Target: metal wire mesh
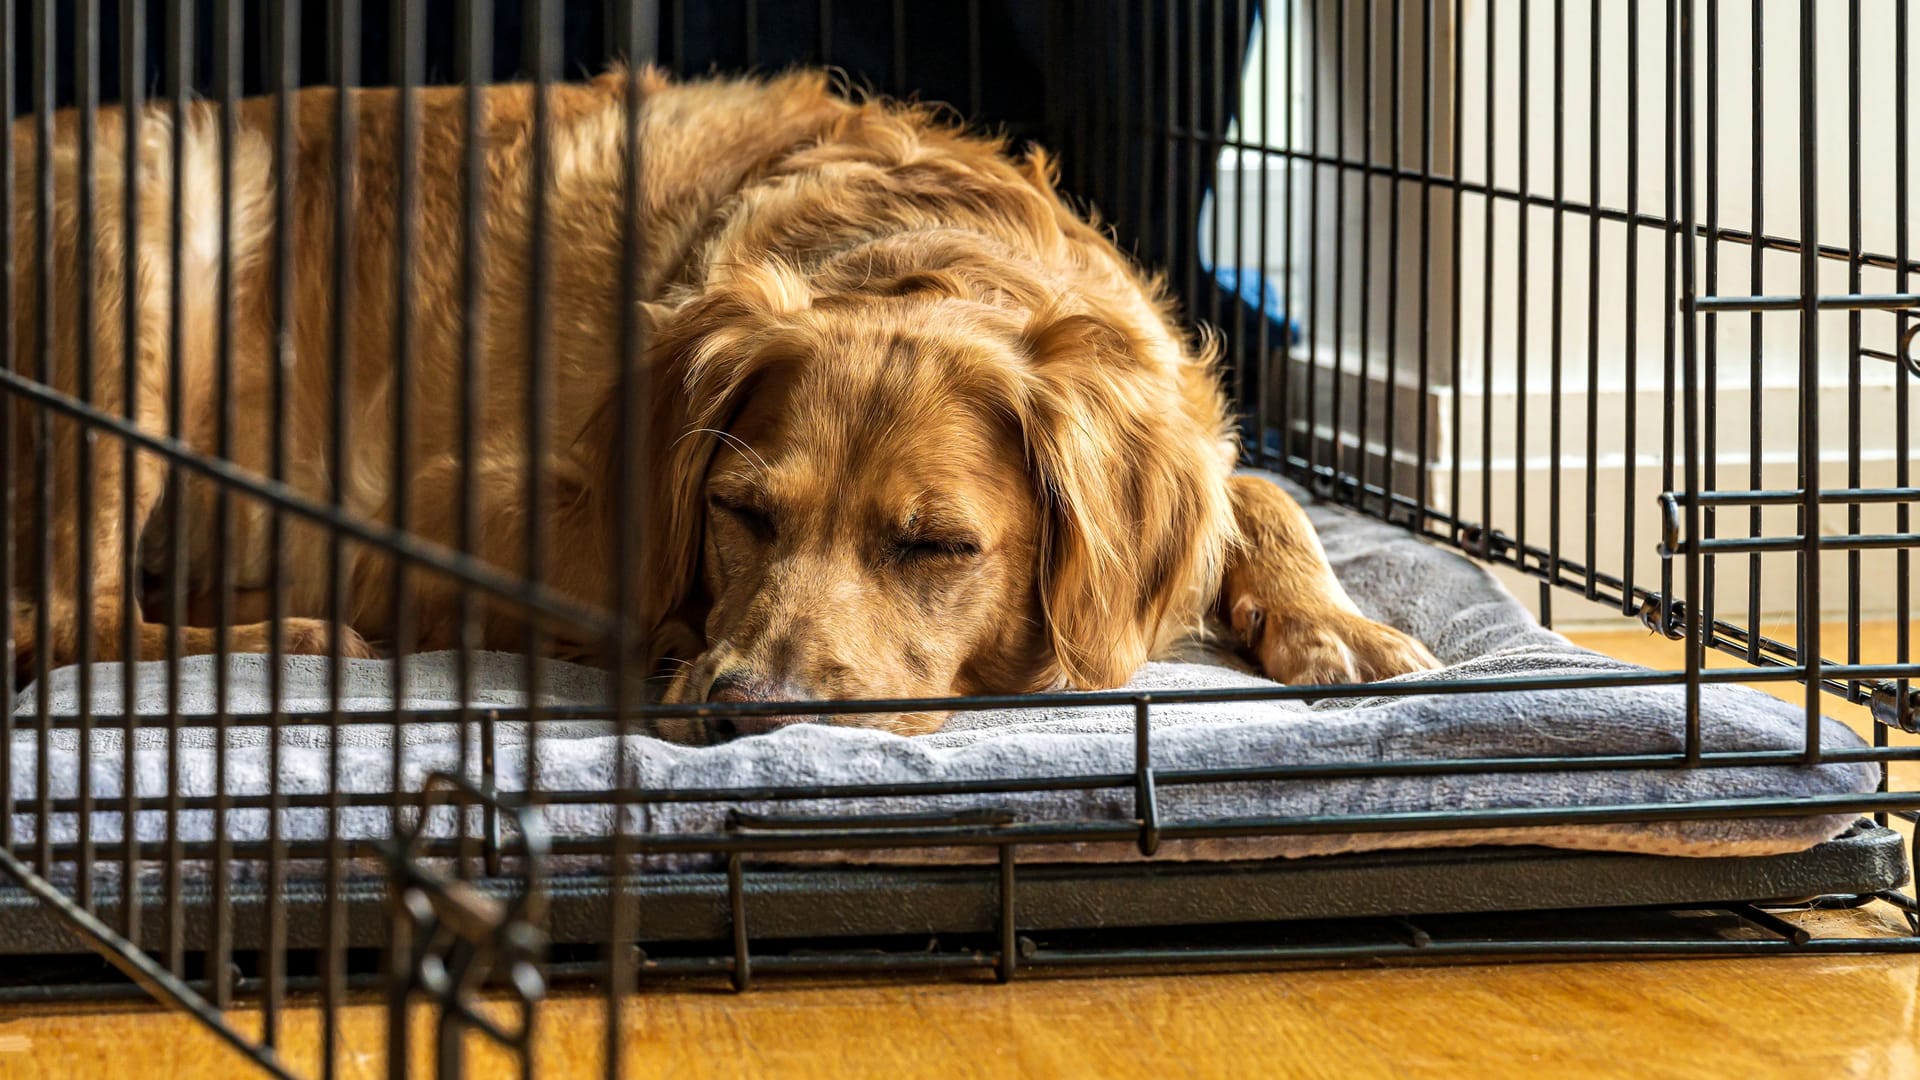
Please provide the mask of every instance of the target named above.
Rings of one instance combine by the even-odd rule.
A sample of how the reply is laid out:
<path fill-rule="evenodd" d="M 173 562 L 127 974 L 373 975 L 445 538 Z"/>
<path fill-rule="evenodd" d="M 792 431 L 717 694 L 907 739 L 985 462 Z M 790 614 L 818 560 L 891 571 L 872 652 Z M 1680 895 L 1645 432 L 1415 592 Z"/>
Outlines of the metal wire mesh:
<path fill-rule="evenodd" d="M 726 5 L 378 2 L 7 4 L 0 53 L 14 135 L 0 152 L 5 195 L 4 490 L 6 608 L 35 614 L 6 640 L 50 641 L 59 560 L 73 559 L 80 715 L 53 717 L 43 692 L 0 741 L 0 787 L 33 768 L 33 796 L 0 815 L 0 867 L 24 895 L 152 994 L 191 1010 L 266 1069 L 283 1073 L 288 994 L 318 991 L 323 1075 L 338 1067 L 340 1011 L 356 987 L 387 989 L 391 1067 L 405 1071 L 409 1001 L 438 1009 L 437 1067 L 457 1073 L 472 1031 L 530 1057 L 536 1004 L 550 979 L 590 980 L 617 1011 L 644 974 L 722 973 L 742 990 L 761 972 L 966 971 L 1463 956 L 1915 951 L 1920 932 L 1819 940 L 1767 909 L 1751 878 L 1681 881 L 1657 896 L 1572 886 L 1594 867 L 1571 858 L 1557 899 L 1542 860 L 1511 886 L 1531 909 L 1664 905 L 1680 912 L 1643 934 L 1561 910 L 1495 935 L 1374 908 L 1167 897 L 1134 917 L 1149 927 L 1368 914 L 1373 921 L 1244 940 L 1086 933 L 1065 923 L 1058 896 L 1145 888 L 1141 878 L 1030 867 L 1020 850 L 1055 843 L 1127 845 L 1150 857 L 1168 840 L 1854 812 L 1912 819 L 1920 793 L 1896 783 L 1862 796 L 1227 820 L 1167 820 L 1158 796 L 1167 786 L 1327 777 L 1913 762 L 1890 733 L 1920 729 L 1911 644 L 1911 385 L 1920 294 L 1909 292 L 1909 6 L 1694 2 L 1206 0 L 918 5 L 820 0 Z M 554 398 L 554 244 L 545 225 L 553 88 L 614 58 L 654 59 L 680 73 L 829 63 L 890 94 L 915 93 L 1059 150 L 1066 189 L 1223 336 L 1248 461 L 1311 483 L 1318 493 L 1538 582 L 1543 619 L 1562 595 L 1602 604 L 1686 645 L 1679 670 L 1391 685 L 763 705 L 643 704 L 630 574 L 599 604 L 550 585 L 555 551 L 536 514 L 513 566 L 482 557 L 477 447 L 487 435 L 488 281 L 487 86 L 526 81 L 533 123 L 520 497 L 537 506 L 553 480 L 542 454 Z M 190 625 L 209 626 L 208 652 L 236 650 L 235 522 L 256 512 L 270 532 L 265 624 L 292 613 L 288 548 L 303 533 L 324 538 L 326 621 L 349 621 L 355 552 L 379 552 L 393 583 L 384 647 L 403 658 L 419 645 L 409 584 L 432 578 L 455 590 L 463 702 L 493 613 L 511 611 L 524 638 L 526 707 L 356 712 L 342 701 L 343 634 L 329 637 L 331 775 L 348 728 L 452 721 L 462 733 L 458 769 L 415 790 L 290 792 L 280 785 L 284 634 L 269 632 L 272 714 L 231 716 L 223 664 L 211 715 L 182 711 L 178 672 Z M 673 791 L 504 789 L 496 764 L 500 725 L 525 724 L 530 762 L 548 725 L 591 718 L 631 735 L 670 718 L 1057 705 L 1069 701 L 1132 708 L 1137 742 L 1131 771 L 1006 782 Z M 1684 749 L 1666 754 L 1156 769 L 1148 719 L 1158 704 L 1562 690 L 1681 685 L 1688 712 Z M 141 229 L 181 236 L 189 119 L 216 126 L 218 204 L 231 207 L 243 129 L 267 139 L 275 223 L 294 222 L 300 170 L 324 170 L 326 281 L 306 281 L 295 228 L 272 229 L 262 334 L 242 334 L 229 213 L 218 243 L 211 424 L 191 426 L 183 363 L 158 393 L 135 385 L 140 348 L 191 349 L 177 288 L 156 345 L 134 298 Z M 460 520 L 437 539 L 408 517 L 417 294 L 418 208 L 424 197 L 458 199 L 460 392 L 443 413 L 457 429 Z M 809 920 L 807 875 L 772 863 L 793 852 L 917 847 L 989 848 L 990 866 L 942 873 L 875 872 L 853 894 L 916 911 L 945 942 L 937 949 L 885 922 Z M 862 817 L 820 809 L 859 795 L 985 795 L 1040 788 L 1130 791 L 1130 817 L 1033 826 L 994 812 Z M 1805 750 L 1722 754 L 1702 748 L 1700 689 L 1736 680 L 1805 686 Z M 84 778 L 98 727 L 163 732 L 171 771 L 164 798 L 141 798 L 129 752 L 114 797 L 54 798 L 49 746 L 72 731 Z M 97 586 L 149 580 L 159 592 L 119 587 L 118 655 L 146 655 L 141 618 L 163 627 L 166 715 L 93 715 L 92 680 L 114 678 L 136 700 L 136 666 L 95 669 Z M 619 350 L 627 374 L 643 352 L 641 84 L 625 79 Z M 119 536 L 136 534 L 135 477 L 158 471 L 172 512 L 138 544 L 96 566 L 98 517 L 77 513 L 71 552 L 53 544 L 56 482 L 69 461 L 79 507 L 122 485 Z M 389 382 L 390 514 L 349 505 L 347 445 L 364 424 L 344 390 L 373 371 Z M 616 698 L 607 710 L 542 707 L 540 659 L 560 628 L 611 657 Z M 643 828 L 650 805 L 748 801 L 805 804 L 791 815 L 735 815 L 722 833 L 660 836 Z M 617 381 L 617 486 L 637 492 L 648 412 L 641 378 Z M 74 244 L 73 377 L 62 376 L 57 246 L 112 220 L 121 245 Z M 1897 842 L 1859 840 L 1887 888 L 1812 899 L 1818 906 L 1887 902 L 1912 916 Z M 292 379 L 324 370 L 330 438 L 319 448 L 291 440 Z M 1822 694 L 1872 710 L 1875 748 L 1822 751 Z M 268 731 L 268 792 L 228 792 L 228 733 Z M 353 183 L 358 131 L 391 136 L 399 164 L 391 191 Z M 539 809 L 565 801 L 607 808 L 606 836 L 546 839 Z M 188 798 L 178 772 L 183 732 L 213 730 L 214 795 Z M 123 163 L 170 139 L 173 174 L 102 181 L 96 162 L 109 138 Z M 297 355 L 303 288 L 331 296 L 325 363 Z M 695 851 L 724 857 L 725 873 L 671 880 L 640 868 L 643 857 Z M 456 191 L 423 191 L 422 147 L 458 138 Z M 618 565 L 637 566 L 647 506 L 628 498 L 617 516 Z M 1798 320 L 1787 380 L 1763 371 L 1769 322 Z M 269 372 L 265 415 L 239 415 L 233 386 L 249 364 Z M 219 579 L 190 597 L 185 553 L 205 527 Z M 1896 656 L 1868 662 L 1859 629 L 1872 616 L 1894 621 Z M 343 814 L 386 808 L 391 843 L 348 838 Z M 387 355 L 355 353 L 356 319 L 388 320 Z M 598 859 L 594 875 L 563 884 L 544 869 L 555 855 Z M 1786 580 L 1790 632 L 1768 630 L 1768 583 Z M 1790 435 L 1789 485 L 1768 482 L 1772 434 Z M 352 251 L 387 246 L 389 280 L 356 273 Z M 323 841 L 289 839 L 288 813 L 324 813 Z M 262 811 L 265 842 L 233 840 L 225 823 Z M 1868 108 L 1862 73 L 1885 70 L 1891 101 Z M 225 1015 L 244 996 L 263 1011 L 257 1034 Z M 504 991 L 522 1007 L 510 1024 L 478 1001 Z M 193 484 L 211 491 L 207 522 L 183 512 Z M 1514 873 L 1489 858 L 1449 867 L 1462 876 Z M 20 677 L 46 685 L 49 650 L 38 647 Z M 209 815 L 211 842 L 186 840 L 185 816 Z M 1777 194 L 1780 157 L 1798 162 L 1788 198 Z M 621 1025 L 607 1024 L 609 1072 L 621 1061 Z M 302 125 L 329 129 L 323 155 L 301 141 Z M 159 219 L 138 211 L 136 192 L 167 200 Z M 1843 648 L 1820 625 L 1836 611 L 1847 626 Z M 392 737 L 393 776 L 406 773 L 406 743 Z M 1709 670 L 1709 648 L 1751 666 Z M 80 164 L 56 178 L 56 145 Z M 1724 102 L 1740 87 L 1751 123 Z M 159 820 L 157 844 L 129 824 Z M 1826 350 L 1844 319 L 1839 367 Z"/>

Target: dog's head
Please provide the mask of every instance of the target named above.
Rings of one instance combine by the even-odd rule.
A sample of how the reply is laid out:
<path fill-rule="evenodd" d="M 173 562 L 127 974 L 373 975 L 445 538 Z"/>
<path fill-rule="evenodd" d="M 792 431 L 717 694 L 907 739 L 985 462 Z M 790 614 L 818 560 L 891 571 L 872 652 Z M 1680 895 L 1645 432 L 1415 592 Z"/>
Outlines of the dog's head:
<path fill-rule="evenodd" d="M 659 519 L 667 524 L 657 567 L 699 582 L 677 605 L 700 624 L 702 649 L 674 672 L 668 700 L 726 702 L 913 698 L 1117 686 L 1167 637 L 1197 619 L 1229 536 L 1217 400 L 1184 400 L 1173 342 L 1147 342 L 1083 300 L 1068 306 L 999 278 L 934 267 L 920 250 L 916 268 L 891 274 L 871 252 L 857 278 L 836 287 L 830 270 L 802 276 L 776 263 L 731 269 L 696 297 L 656 318 L 656 392 L 678 404 L 660 416 Z M 914 733 L 938 727 L 941 714 L 891 712 L 841 715 L 836 721 Z M 739 718 L 733 730 L 755 732 L 807 717 Z"/>

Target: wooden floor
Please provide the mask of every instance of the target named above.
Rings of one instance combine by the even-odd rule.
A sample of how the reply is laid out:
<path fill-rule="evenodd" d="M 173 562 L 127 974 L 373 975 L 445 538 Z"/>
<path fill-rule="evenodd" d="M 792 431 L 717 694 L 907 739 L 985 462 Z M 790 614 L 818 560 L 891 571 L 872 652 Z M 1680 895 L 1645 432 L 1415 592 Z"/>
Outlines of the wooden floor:
<path fill-rule="evenodd" d="M 1920 958 L 1830 958 L 1525 964 L 1128 978 L 1037 979 L 1013 984 L 852 982 L 831 986 L 766 983 L 743 997 L 709 989 L 651 991 L 629 1001 L 621 1017 L 627 1072 L 635 1076 L 1174 1076 L 1565 1076 L 1920 1077 Z M 243 1067 L 238 1057 L 189 1018 L 146 1008 L 36 1006 L 0 1011 L 0 1077 L 225 1076 Z M 597 998 L 560 995 L 541 1010 L 537 1062 L 544 1076 L 596 1075 L 602 1067 L 605 1012 Z M 377 1004 L 353 1006 L 343 1017 L 341 1076 L 381 1076 L 386 1032 Z M 1650 666 L 1679 667 L 1678 646 L 1637 631 L 1577 635 L 1582 643 Z M 289 1015 L 287 1061 L 299 1072 L 315 1071 L 318 1013 L 304 1008 Z M 1867 933 L 1893 925 L 1893 913 L 1876 904 L 1859 912 L 1823 914 L 1822 931 Z M 1892 658 L 1892 630 L 1878 626 L 1863 645 L 1866 663 Z M 475 1049 L 472 1076 L 496 1076 L 507 1063 Z M 1834 702 L 1828 712 L 1866 731 L 1864 713 Z M 258 1015 L 238 1010 L 231 1018 L 243 1031 L 257 1030 Z M 1913 787 L 1920 778 L 1909 771 L 1895 782 Z M 424 1055 L 424 1014 L 414 1044 Z"/>

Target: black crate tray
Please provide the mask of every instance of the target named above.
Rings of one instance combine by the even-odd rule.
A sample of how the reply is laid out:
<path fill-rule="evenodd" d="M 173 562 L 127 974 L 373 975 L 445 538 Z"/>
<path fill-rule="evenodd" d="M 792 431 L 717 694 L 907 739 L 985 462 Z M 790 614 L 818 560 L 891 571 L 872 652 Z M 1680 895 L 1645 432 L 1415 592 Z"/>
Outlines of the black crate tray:
<path fill-rule="evenodd" d="M 1518 847 L 1488 847 L 1384 852 L 1253 862 L 1155 862 L 1018 866 L 1014 921 L 1019 931 L 1081 931 L 1426 915 L 1613 908 L 1792 905 L 1822 896 L 1868 896 L 1905 885 L 1910 873 L 1902 836 L 1863 819 L 1844 835 L 1801 852 L 1759 857 L 1685 858 Z M 993 933 L 1001 921 L 999 871 L 993 865 L 959 868 L 798 869 L 747 861 L 741 881 L 749 934 L 754 940 L 809 940 L 906 935 Z M 646 875 L 638 879 L 639 939 L 646 943 L 719 941 L 733 936 L 728 874 Z M 55 912 L 10 883 L 0 887 L 0 955 L 87 952 Z M 550 939 L 557 945 L 588 945 L 606 938 L 608 883 L 602 876 L 559 876 L 550 881 Z M 375 948 L 386 941 L 385 884 L 376 877 L 346 883 L 348 945 Z M 283 897 L 292 949 L 319 945 L 324 891 L 302 882 Z M 264 898 L 258 888 L 241 884 L 231 894 L 235 949 L 256 948 L 264 931 Z M 207 892 L 189 888 L 182 896 L 187 949 L 204 948 L 210 928 Z M 143 899 L 141 941 L 163 942 L 169 916 L 158 884 Z M 95 912 L 110 926 L 119 926 L 118 890 L 101 890 Z M 481 888 L 503 895 L 522 889 L 519 879 L 479 879 Z"/>

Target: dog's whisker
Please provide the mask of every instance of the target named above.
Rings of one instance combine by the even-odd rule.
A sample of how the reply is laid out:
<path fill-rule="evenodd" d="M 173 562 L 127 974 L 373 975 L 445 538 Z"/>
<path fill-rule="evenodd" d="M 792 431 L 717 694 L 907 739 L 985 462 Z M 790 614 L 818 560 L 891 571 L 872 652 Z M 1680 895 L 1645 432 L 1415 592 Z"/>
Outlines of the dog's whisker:
<path fill-rule="evenodd" d="M 713 428 L 702 427 L 692 429 L 682 434 L 675 444 L 696 434 L 710 434 L 738 448 L 744 455 L 749 456 L 756 462 L 759 470 L 763 474 L 771 470 L 761 455 L 743 440 L 729 432 Z"/>

